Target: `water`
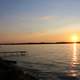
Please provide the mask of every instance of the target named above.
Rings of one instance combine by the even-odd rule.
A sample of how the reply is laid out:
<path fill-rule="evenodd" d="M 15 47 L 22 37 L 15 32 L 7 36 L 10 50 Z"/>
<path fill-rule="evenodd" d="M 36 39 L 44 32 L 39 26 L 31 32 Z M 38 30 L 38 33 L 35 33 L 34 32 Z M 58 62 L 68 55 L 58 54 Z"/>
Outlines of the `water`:
<path fill-rule="evenodd" d="M 9 59 L 16 60 L 18 63 L 18 65 L 23 66 L 27 68 L 40 70 L 42 72 L 46 72 L 44 73 L 50 72 L 55 73 L 59 73 L 59 78 L 62 80 L 79 80 L 80 72 L 79 74 L 80 70 L 80 63 L 79 65 L 80 57 L 80 45 L 75 43 L 73 44 L 53 44 L 37 45 L 2 45 L 0 49 L 0 51 L 14 51 L 23 50 L 27 51 L 26 56 L 11 56 L 7 58 Z"/>

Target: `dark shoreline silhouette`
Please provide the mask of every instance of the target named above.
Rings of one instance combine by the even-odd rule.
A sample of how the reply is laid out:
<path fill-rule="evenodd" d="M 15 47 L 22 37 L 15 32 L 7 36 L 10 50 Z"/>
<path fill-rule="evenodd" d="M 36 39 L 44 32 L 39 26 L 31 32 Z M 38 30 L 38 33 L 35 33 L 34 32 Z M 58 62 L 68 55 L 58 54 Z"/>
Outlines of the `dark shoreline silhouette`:
<path fill-rule="evenodd" d="M 29 45 L 42 44 L 71 44 L 75 43 L 80 44 L 80 42 L 31 42 L 25 43 L 27 42 L 23 43 L 0 43 L 0 45 Z"/>

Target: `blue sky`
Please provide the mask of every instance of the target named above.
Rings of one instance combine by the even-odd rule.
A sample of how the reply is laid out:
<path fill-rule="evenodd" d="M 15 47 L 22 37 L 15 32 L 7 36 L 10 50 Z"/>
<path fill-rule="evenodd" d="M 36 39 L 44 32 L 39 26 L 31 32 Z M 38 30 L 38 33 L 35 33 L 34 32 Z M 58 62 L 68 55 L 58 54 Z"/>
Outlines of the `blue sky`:
<path fill-rule="evenodd" d="M 13 34 L 15 35 L 19 35 L 19 33 L 33 34 L 38 33 L 54 33 L 52 34 L 62 33 L 66 31 L 66 30 L 68 31 L 70 30 L 71 32 L 75 32 L 79 31 L 80 27 L 79 29 L 80 23 L 80 0 L 0 0 L 0 34 L 4 36 L 5 37 L 6 35 L 9 36 L 9 40 Z"/>

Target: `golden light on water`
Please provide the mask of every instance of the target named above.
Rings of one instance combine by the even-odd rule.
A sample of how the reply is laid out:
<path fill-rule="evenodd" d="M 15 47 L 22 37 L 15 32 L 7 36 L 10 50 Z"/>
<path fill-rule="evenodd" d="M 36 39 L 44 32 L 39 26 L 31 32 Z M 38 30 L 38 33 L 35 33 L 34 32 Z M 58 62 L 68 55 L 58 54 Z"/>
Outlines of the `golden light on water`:
<path fill-rule="evenodd" d="M 79 75 L 79 74 L 77 70 L 78 59 L 77 56 L 77 43 L 75 43 L 77 42 L 73 43 L 73 52 L 70 65 L 69 67 L 69 71 L 67 72 L 67 76 L 74 77 L 80 76 Z"/>
<path fill-rule="evenodd" d="M 78 58 L 77 47 L 77 43 L 75 43 L 77 42 L 73 43 L 73 49 L 72 60 L 70 65 L 69 76 L 75 77 L 79 76 L 79 73 L 77 69 L 77 65 L 80 64 L 78 62 Z"/>
<path fill-rule="evenodd" d="M 73 52 L 72 61 L 74 65 L 77 64 L 77 44 L 75 42 L 73 45 Z"/>

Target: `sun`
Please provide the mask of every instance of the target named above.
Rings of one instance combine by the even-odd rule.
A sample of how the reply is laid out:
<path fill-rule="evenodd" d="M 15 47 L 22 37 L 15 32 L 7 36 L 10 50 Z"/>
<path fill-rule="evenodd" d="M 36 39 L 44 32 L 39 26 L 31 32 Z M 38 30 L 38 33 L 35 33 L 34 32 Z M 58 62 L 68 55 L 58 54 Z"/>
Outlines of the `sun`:
<path fill-rule="evenodd" d="M 72 37 L 72 42 L 77 42 L 78 40 L 78 36 L 75 34 L 73 34 Z"/>

